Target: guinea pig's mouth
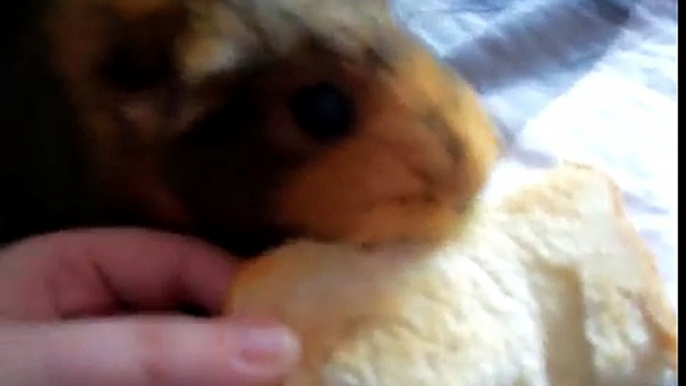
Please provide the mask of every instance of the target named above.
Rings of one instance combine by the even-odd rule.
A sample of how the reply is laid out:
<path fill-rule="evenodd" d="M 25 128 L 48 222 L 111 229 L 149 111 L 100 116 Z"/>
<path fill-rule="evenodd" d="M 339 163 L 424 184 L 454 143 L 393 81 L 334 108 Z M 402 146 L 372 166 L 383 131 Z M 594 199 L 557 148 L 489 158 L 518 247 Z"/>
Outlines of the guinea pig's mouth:
<path fill-rule="evenodd" d="M 291 238 L 299 236 L 297 232 L 266 222 L 258 227 L 253 226 L 239 227 L 226 227 L 214 219 L 209 219 L 194 211 L 168 189 L 161 185 L 152 188 L 148 182 L 148 194 L 153 204 L 149 205 L 150 214 L 155 221 L 161 224 L 164 229 L 176 232 L 203 240 L 227 251 L 236 257 L 244 259 L 253 258 L 281 245 Z M 467 215 L 474 206 L 476 199 L 471 199 L 451 207 L 455 216 Z M 334 242 L 346 237 L 341 234 L 340 238 L 333 237 L 319 238 L 323 241 Z M 436 207 L 444 207 L 437 202 L 432 201 Z M 446 206 L 443 210 L 450 212 L 450 208 Z M 409 198 L 405 197 L 401 201 L 405 201 Z"/>

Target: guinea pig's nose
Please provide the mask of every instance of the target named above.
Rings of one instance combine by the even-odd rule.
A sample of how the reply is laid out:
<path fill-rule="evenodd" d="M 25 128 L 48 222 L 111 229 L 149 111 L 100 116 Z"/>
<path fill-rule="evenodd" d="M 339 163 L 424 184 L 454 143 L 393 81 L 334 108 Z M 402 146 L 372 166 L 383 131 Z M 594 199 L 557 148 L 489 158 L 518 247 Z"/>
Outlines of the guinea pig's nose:
<path fill-rule="evenodd" d="M 335 85 L 329 82 L 320 82 L 313 85 L 299 89 L 293 94 L 288 102 L 288 107 L 295 121 L 302 130 L 317 140 L 330 140 L 340 138 L 349 133 L 353 129 L 356 114 L 354 100 L 345 92 Z"/>

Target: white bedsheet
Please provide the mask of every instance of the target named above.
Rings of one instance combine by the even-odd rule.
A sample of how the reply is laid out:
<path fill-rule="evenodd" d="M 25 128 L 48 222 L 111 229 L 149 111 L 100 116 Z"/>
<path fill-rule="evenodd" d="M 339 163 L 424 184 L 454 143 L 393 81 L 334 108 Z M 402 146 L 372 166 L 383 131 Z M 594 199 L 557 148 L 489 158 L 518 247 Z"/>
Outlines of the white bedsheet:
<path fill-rule="evenodd" d="M 393 5 L 398 18 L 475 86 L 498 124 L 508 151 L 497 172 L 506 173 L 511 168 L 537 168 L 550 166 L 564 159 L 589 163 L 610 174 L 618 183 L 623 191 L 629 217 L 659 259 L 659 270 L 668 287 L 672 302 L 677 308 L 677 148 L 677 0 L 396 0 Z"/>

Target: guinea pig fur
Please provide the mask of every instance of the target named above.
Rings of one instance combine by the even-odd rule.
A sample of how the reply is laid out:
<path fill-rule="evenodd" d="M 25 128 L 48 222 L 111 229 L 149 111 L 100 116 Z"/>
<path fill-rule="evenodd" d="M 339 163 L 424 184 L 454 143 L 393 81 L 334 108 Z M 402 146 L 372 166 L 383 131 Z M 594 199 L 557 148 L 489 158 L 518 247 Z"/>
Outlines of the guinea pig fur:
<path fill-rule="evenodd" d="M 364 0 L 26 0 L 9 0 L 15 7 L 13 22 L 2 60 L 2 124 L 0 177 L 5 183 L 0 198 L 0 233 L 5 241 L 32 233 L 92 224 L 148 225 L 198 234 L 241 254 L 249 254 L 273 241 L 293 236 L 371 244 L 389 241 L 434 238 L 480 190 L 499 152 L 493 127 L 472 89 L 393 20 L 385 2 Z"/>

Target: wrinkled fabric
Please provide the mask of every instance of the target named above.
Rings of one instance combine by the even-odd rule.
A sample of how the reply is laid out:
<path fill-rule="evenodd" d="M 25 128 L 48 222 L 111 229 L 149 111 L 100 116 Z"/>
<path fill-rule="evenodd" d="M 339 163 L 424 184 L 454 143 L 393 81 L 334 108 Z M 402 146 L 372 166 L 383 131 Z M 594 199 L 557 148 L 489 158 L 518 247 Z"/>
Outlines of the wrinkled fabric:
<path fill-rule="evenodd" d="M 514 168 L 534 169 L 552 166 L 563 160 L 589 163 L 607 173 L 619 184 L 627 205 L 627 214 L 659 261 L 659 270 L 667 285 L 671 300 L 677 308 L 677 211 L 678 207 L 677 190 L 677 0 L 420 0 L 395 0 L 392 4 L 397 19 L 477 88 L 498 126 L 506 151 L 495 177 Z"/>

